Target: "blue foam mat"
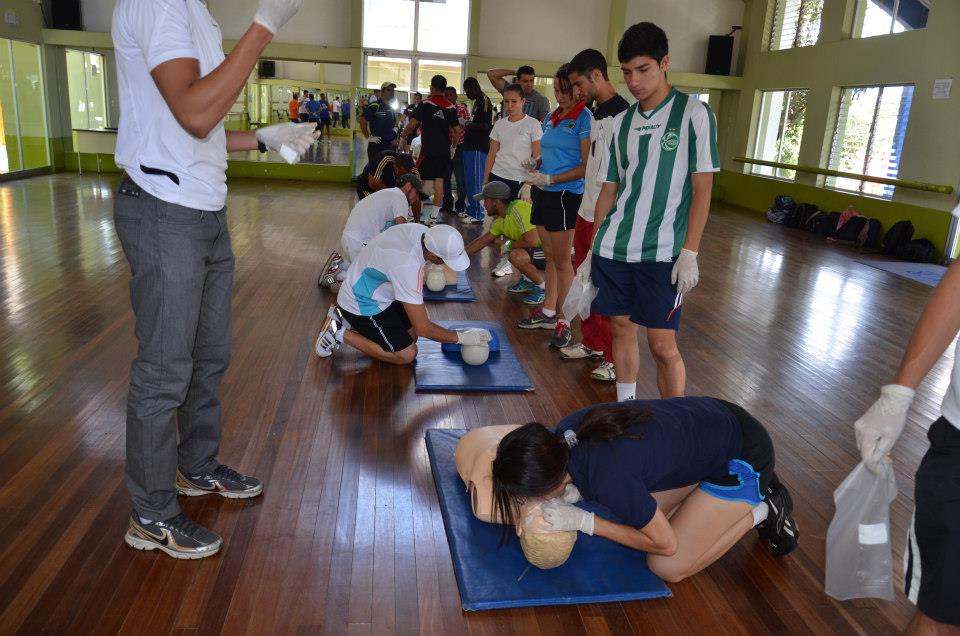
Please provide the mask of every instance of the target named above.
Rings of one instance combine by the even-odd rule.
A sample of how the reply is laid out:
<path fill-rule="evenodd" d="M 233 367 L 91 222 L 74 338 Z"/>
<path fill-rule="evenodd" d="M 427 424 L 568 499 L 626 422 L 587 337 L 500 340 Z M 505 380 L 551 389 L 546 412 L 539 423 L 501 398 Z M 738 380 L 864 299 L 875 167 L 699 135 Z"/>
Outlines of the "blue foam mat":
<path fill-rule="evenodd" d="M 942 265 L 883 260 L 863 259 L 858 262 L 889 273 L 933 287 L 939 284 L 947 269 Z"/>
<path fill-rule="evenodd" d="M 423 297 L 425 301 L 469 302 L 476 302 L 476 297 L 467 277 L 466 271 L 457 272 L 457 280 L 455 284 L 447 284 L 444 289 L 438 292 L 432 291 L 425 287 L 423 290 Z"/>
<path fill-rule="evenodd" d="M 532 384 L 510 344 L 501 324 L 497 321 L 436 321 L 441 327 L 462 329 L 471 327 L 487 329 L 496 335 L 500 345 L 499 352 L 491 352 L 488 360 L 484 365 L 472 366 L 464 364 L 458 352 L 443 351 L 441 343 L 423 338 L 417 339 L 418 352 L 415 364 L 415 378 L 417 390 L 488 391 L 533 391 Z"/>
<path fill-rule="evenodd" d="M 469 496 L 455 468 L 454 449 L 459 439 L 466 433 L 466 429 L 428 429 L 426 433 L 426 443 L 463 609 L 468 611 L 519 607 L 626 601 L 671 597 L 670 589 L 647 568 L 645 554 L 619 545 L 599 537 L 580 534 L 568 561 L 557 569 L 543 570 L 528 565 L 516 538 L 498 549 L 501 526 L 482 522 L 473 516 Z"/>

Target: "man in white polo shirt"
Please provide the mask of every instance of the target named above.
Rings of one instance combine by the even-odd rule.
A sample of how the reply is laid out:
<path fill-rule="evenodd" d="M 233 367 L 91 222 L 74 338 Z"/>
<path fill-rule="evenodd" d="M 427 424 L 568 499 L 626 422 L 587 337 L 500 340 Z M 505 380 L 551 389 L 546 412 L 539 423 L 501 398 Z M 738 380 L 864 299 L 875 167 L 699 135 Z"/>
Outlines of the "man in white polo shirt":
<path fill-rule="evenodd" d="M 450 226 L 438 225 L 431 228 L 418 224 L 410 223 L 392 227 L 373 238 L 361 251 L 340 288 L 336 305 L 331 306 L 316 342 L 316 354 L 327 358 L 344 342 L 373 358 L 389 363 L 399 365 L 412 363 L 417 354 L 416 339 L 421 336 L 438 342 L 478 345 L 491 341 L 491 334 L 485 329 L 449 330 L 431 321 L 423 304 L 424 269 L 427 263 L 445 264 L 455 271 L 464 271 L 469 265 L 469 258 L 465 251 L 462 236 Z"/>
<path fill-rule="evenodd" d="M 301 156 L 314 140 L 311 124 L 284 123 L 250 132 L 225 132 L 223 119 L 244 86 L 263 49 L 281 26 L 295 15 L 303 0 L 260 0 L 255 19 L 228 57 L 223 54 L 219 27 L 200 0 L 118 0 L 113 14 L 112 33 L 116 53 L 121 114 L 115 161 L 125 170 L 114 204 L 115 227 L 132 272 L 131 293 L 139 349 L 130 371 L 126 429 L 126 481 L 134 503 L 125 542 L 138 550 L 160 550 L 176 558 L 197 560 L 220 550 L 223 539 L 184 516 L 175 497 L 219 494 L 228 498 L 250 498 L 263 492 L 260 480 L 239 473 L 218 461 L 222 417 L 216 390 L 230 360 L 231 296 L 234 261 L 226 219 L 226 153 L 254 149 L 278 151 L 289 161 Z"/>
<path fill-rule="evenodd" d="M 321 287 L 329 288 L 337 282 L 343 281 L 352 263 L 366 244 L 381 232 L 395 225 L 405 223 L 412 207 L 415 216 L 419 216 L 422 190 L 422 183 L 416 175 L 408 173 L 396 178 L 397 187 L 379 190 L 359 200 L 350 213 L 341 236 L 342 254 L 335 251 L 328 257 L 319 282 Z"/>

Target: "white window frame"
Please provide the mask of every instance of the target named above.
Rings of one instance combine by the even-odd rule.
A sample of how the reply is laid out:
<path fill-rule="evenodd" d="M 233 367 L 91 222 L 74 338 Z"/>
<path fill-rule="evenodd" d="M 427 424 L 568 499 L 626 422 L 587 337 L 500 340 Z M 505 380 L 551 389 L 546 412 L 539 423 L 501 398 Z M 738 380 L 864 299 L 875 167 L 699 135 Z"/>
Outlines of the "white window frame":
<path fill-rule="evenodd" d="M 761 127 L 763 123 L 763 107 L 765 95 L 772 93 L 785 93 L 784 102 L 778 119 L 777 130 L 777 138 L 781 139 L 787 123 L 786 119 L 789 112 L 790 101 L 794 93 L 807 92 L 809 97 L 809 88 L 779 88 L 779 89 L 760 90 L 759 108 L 753 140 L 753 158 L 761 160 L 781 163 L 783 148 L 781 143 L 777 150 L 777 156 L 771 159 L 761 156 L 758 152 L 757 146 L 761 139 Z M 750 168 L 750 173 L 755 176 L 792 181 L 796 180 L 796 170 L 792 170 L 793 176 L 787 176 L 781 175 L 776 172 L 787 168 L 776 168 L 754 164 Z M 773 174 L 764 174 L 763 170 L 772 170 Z M 804 130 L 806 122 L 804 116 Z"/>

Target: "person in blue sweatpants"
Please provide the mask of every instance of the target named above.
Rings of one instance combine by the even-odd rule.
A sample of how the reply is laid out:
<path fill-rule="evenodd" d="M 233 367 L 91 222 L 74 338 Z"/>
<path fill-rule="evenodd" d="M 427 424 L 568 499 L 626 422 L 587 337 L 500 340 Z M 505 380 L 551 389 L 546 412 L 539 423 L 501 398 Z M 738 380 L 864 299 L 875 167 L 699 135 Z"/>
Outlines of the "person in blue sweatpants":
<path fill-rule="evenodd" d="M 465 123 L 465 134 L 462 146 L 464 183 L 467 196 L 466 212 L 471 218 L 482 221 L 484 217 L 484 209 L 482 203 L 473 199 L 481 191 L 483 184 L 483 177 L 489 145 L 489 135 L 492 128 L 492 117 L 493 109 L 490 99 L 482 92 L 477 78 L 469 77 L 464 81 L 463 88 L 468 98 L 473 100 L 472 121 Z"/>

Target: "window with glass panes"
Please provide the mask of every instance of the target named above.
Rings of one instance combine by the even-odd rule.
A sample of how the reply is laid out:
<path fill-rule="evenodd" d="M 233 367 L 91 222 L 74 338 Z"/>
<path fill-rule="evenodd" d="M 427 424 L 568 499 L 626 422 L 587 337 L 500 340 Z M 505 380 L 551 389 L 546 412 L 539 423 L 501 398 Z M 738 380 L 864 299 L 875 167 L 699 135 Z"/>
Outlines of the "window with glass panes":
<path fill-rule="evenodd" d="M 914 89 L 913 85 L 886 85 L 876 86 L 843 88 L 841 92 L 837 121 L 830 154 L 829 167 L 836 170 L 879 177 L 894 178 L 898 176 L 902 151 Z M 854 178 L 828 177 L 825 182 L 828 187 L 888 198 L 892 198 L 894 186 L 875 183 Z"/>
<path fill-rule="evenodd" d="M 799 151 L 803 133 L 808 90 L 785 90 L 783 91 L 761 91 L 761 105 L 754 150 L 754 158 L 778 163 L 797 164 L 799 157 Z M 758 165 L 753 165 L 751 171 L 755 174 L 790 179 L 795 179 L 796 170 Z"/>
<path fill-rule="evenodd" d="M 814 45 L 817 41 L 819 34 L 824 0 L 771 0 L 769 27 L 770 36 L 767 45 L 768 50 L 773 51 Z"/>
<path fill-rule="evenodd" d="M 863 38 L 902 32 L 926 27 L 928 19 L 930 0 L 858 0 L 853 25 L 853 36 L 857 38 Z"/>

